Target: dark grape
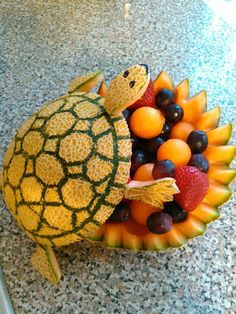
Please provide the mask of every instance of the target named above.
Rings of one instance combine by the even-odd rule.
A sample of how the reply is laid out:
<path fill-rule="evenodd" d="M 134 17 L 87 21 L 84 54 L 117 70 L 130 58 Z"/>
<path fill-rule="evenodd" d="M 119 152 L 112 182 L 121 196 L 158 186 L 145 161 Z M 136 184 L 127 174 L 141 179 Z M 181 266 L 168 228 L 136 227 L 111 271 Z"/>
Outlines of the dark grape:
<path fill-rule="evenodd" d="M 168 106 L 165 112 L 165 116 L 166 120 L 167 121 L 172 124 L 176 124 L 178 122 L 182 120 L 184 114 L 183 110 L 179 105 L 175 104 L 172 104 Z"/>
<path fill-rule="evenodd" d="M 170 137 L 169 136 L 171 130 L 171 126 L 167 123 L 165 123 L 161 132 L 159 135 L 159 136 L 165 140 L 166 140 Z"/>
<path fill-rule="evenodd" d="M 131 111 L 127 109 L 125 109 L 122 113 L 127 122 L 129 122 L 130 117 L 131 115 Z"/>
<path fill-rule="evenodd" d="M 209 164 L 208 160 L 202 155 L 200 154 L 196 154 L 192 156 L 188 164 L 190 166 L 196 167 L 197 168 L 201 171 L 207 173 L 207 172 L 209 169 Z"/>
<path fill-rule="evenodd" d="M 172 218 L 169 214 L 162 212 L 155 212 L 149 216 L 147 220 L 147 227 L 151 233 L 162 234 L 168 232 L 172 227 Z"/>
<path fill-rule="evenodd" d="M 147 143 L 147 141 L 146 140 L 139 137 L 132 133 L 131 136 L 132 150 L 134 150 L 138 148 L 140 149 L 144 148 L 145 150 Z"/>
<path fill-rule="evenodd" d="M 129 204 L 126 202 L 122 202 L 118 204 L 113 212 L 109 218 L 108 221 L 113 222 L 124 222 L 128 220 L 130 216 L 130 211 Z"/>
<path fill-rule="evenodd" d="M 188 144 L 193 154 L 199 154 L 203 152 L 207 147 L 208 143 L 208 139 L 206 134 L 204 131 L 196 130 L 190 133 L 187 140 L 187 144 Z"/>
<path fill-rule="evenodd" d="M 147 162 L 147 157 L 145 153 L 143 152 L 145 151 L 139 150 L 135 150 L 132 155 L 131 160 L 131 171 L 134 172 L 143 164 Z"/>
<path fill-rule="evenodd" d="M 167 177 L 173 177 L 174 175 L 175 170 L 175 166 L 173 162 L 169 160 L 160 160 L 156 161 L 153 168 L 152 175 L 155 180 Z"/>
<path fill-rule="evenodd" d="M 174 223 L 176 223 L 184 221 L 187 217 L 188 214 L 186 210 L 181 207 L 176 201 L 171 201 L 173 202 L 166 202 L 164 205 L 164 209 L 163 211 L 171 216 Z"/>
<path fill-rule="evenodd" d="M 150 163 L 154 163 L 158 160 L 157 159 L 156 155 L 150 153 L 149 155 L 148 153 L 147 160 L 148 158 L 147 162 Z"/>
<path fill-rule="evenodd" d="M 156 155 L 156 153 L 161 144 L 165 143 L 164 142 L 164 139 L 160 137 L 157 137 L 153 138 L 149 140 L 148 139 L 147 148 L 148 152 L 152 154 Z"/>
<path fill-rule="evenodd" d="M 170 104 L 174 103 L 175 99 L 174 97 L 174 93 L 171 90 L 167 89 L 162 89 L 157 93 L 156 98 L 156 104 L 157 108 L 162 109 L 160 110 L 165 110 Z"/>

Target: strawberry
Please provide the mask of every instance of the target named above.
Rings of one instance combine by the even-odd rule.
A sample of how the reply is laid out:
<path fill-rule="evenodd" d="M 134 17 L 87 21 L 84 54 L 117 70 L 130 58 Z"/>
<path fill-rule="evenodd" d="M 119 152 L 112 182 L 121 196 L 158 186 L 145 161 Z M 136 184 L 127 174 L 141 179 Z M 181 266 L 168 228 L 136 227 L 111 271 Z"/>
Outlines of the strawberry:
<path fill-rule="evenodd" d="M 129 107 L 129 109 L 134 110 L 141 107 L 146 106 L 152 107 L 156 108 L 155 103 L 155 93 L 153 85 L 153 80 L 152 82 L 151 78 L 148 86 L 147 89 L 141 98 L 134 103 L 134 104 Z"/>
<path fill-rule="evenodd" d="M 195 167 L 189 166 L 184 166 L 176 169 L 174 176 L 175 180 L 180 192 L 174 196 L 175 200 L 179 203 L 179 205 L 187 211 L 192 211 L 200 204 L 202 200 L 206 195 L 209 187 L 209 183 L 207 175 Z"/>

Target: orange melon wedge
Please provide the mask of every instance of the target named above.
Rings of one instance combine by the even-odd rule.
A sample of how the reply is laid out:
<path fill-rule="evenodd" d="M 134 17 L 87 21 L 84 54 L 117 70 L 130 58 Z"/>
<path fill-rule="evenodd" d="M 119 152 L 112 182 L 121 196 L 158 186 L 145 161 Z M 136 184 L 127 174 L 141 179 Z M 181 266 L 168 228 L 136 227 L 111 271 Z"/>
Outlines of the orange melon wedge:
<path fill-rule="evenodd" d="M 209 111 L 205 112 L 198 118 L 194 124 L 195 128 L 199 130 L 203 130 L 205 131 L 209 129 L 215 128 L 218 126 L 220 118 L 221 110 L 219 106 L 218 106 Z"/>
<path fill-rule="evenodd" d="M 207 131 L 208 143 L 208 144 L 213 145 L 223 145 L 227 144 L 232 135 L 232 131 L 233 127 L 231 123 L 230 123 L 223 126 Z"/>
<path fill-rule="evenodd" d="M 163 71 L 157 76 L 158 77 L 154 80 L 153 84 L 155 93 L 157 93 L 163 88 L 172 90 L 174 86 L 172 81 L 170 77 L 167 72 Z"/>
<path fill-rule="evenodd" d="M 207 100 L 207 96 L 205 91 L 202 91 L 190 98 L 180 101 L 179 104 L 183 109 L 184 113 L 183 121 L 191 123 L 195 124 L 194 123 L 199 116 L 204 112 L 206 111 Z"/>
<path fill-rule="evenodd" d="M 175 100 L 176 103 L 178 104 L 183 100 L 189 97 L 189 80 L 187 79 L 185 79 L 176 86 L 174 90 Z"/>

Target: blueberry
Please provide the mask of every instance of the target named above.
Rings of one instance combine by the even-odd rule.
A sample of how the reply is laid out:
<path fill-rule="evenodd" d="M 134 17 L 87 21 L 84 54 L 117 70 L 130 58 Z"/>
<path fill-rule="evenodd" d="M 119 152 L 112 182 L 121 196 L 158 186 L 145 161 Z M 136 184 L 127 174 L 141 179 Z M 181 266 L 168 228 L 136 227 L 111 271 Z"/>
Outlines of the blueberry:
<path fill-rule="evenodd" d="M 193 154 L 199 154 L 203 152 L 207 147 L 208 143 L 208 139 L 206 134 L 204 131 L 196 130 L 190 133 L 187 140 L 187 144 L 188 144 Z"/>
<path fill-rule="evenodd" d="M 187 214 L 188 214 L 186 210 L 181 207 L 176 201 L 171 201 L 173 202 L 166 202 L 164 205 L 164 209 L 163 211 L 171 216 L 174 223 L 178 223 L 183 221 L 187 218 Z"/>
<path fill-rule="evenodd" d="M 171 130 L 171 126 L 167 123 L 165 123 L 161 132 L 159 135 L 159 136 L 165 140 L 166 140 L 170 137 L 169 136 Z"/>
<path fill-rule="evenodd" d="M 164 143 L 164 139 L 160 137 L 157 137 L 153 138 L 149 140 L 148 139 L 147 148 L 148 152 L 152 154 L 156 155 L 158 148 L 159 150 L 160 145 Z"/>
<path fill-rule="evenodd" d="M 139 150 L 135 150 L 132 155 L 131 160 L 131 171 L 134 172 L 143 164 L 147 162 L 147 157 L 145 153 L 144 152 L 144 151 L 137 149 Z"/>
<path fill-rule="evenodd" d="M 208 160 L 202 155 L 200 154 L 196 154 L 192 156 L 190 160 L 188 165 L 191 166 L 198 168 L 198 169 L 206 174 L 209 169 L 209 164 Z"/>
<path fill-rule="evenodd" d="M 174 103 L 175 99 L 174 98 L 174 94 L 171 90 L 167 89 L 161 89 L 158 94 L 157 92 L 156 99 L 156 104 L 157 108 L 162 109 L 160 110 L 165 110 L 170 104 Z"/>
<path fill-rule="evenodd" d="M 160 160 L 156 161 L 153 168 L 152 175 L 155 180 L 167 177 L 173 177 L 174 175 L 175 170 L 175 166 L 173 162 L 169 160 Z"/>
<path fill-rule="evenodd" d="M 129 204 L 125 202 L 122 202 L 118 204 L 113 212 L 109 218 L 108 221 L 113 222 L 124 222 L 128 220 L 130 216 L 130 211 Z"/>
<path fill-rule="evenodd" d="M 176 124 L 178 122 L 182 120 L 184 114 L 183 110 L 179 105 L 175 104 L 170 104 L 165 111 L 165 115 L 166 121 L 167 121 L 172 124 Z"/>
<path fill-rule="evenodd" d="M 149 216 L 147 220 L 147 228 L 148 228 L 150 232 L 157 234 L 162 234 L 168 232 L 172 227 L 172 218 L 169 214 L 162 212 L 155 212 Z"/>

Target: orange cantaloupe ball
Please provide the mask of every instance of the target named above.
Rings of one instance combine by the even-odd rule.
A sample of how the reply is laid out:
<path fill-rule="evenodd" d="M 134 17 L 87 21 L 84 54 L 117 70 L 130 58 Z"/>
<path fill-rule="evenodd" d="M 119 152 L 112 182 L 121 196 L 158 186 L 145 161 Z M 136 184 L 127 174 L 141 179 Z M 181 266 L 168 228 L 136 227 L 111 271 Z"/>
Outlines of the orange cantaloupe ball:
<path fill-rule="evenodd" d="M 130 209 L 132 218 L 139 224 L 144 225 L 146 225 L 147 218 L 153 213 L 156 212 L 161 211 L 161 209 L 152 207 L 149 205 L 141 201 L 131 201 L 130 204 Z"/>
<path fill-rule="evenodd" d="M 133 180 L 143 181 L 147 181 L 154 180 L 153 175 L 152 177 L 152 172 L 154 165 L 154 163 L 147 163 L 140 166 L 135 173 L 133 177 Z"/>
<path fill-rule="evenodd" d="M 175 165 L 177 167 L 183 166 L 187 165 L 191 157 L 191 151 L 187 143 L 180 139 L 169 139 L 169 140 L 163 143 L 159 148 L 157 152 L 157 159 L 159 160 L 163 160 L 167 159 L 172 161 Z"/>
<path fill-rule="evenodd" d="M 194 129 L 193 125 L 187 122 L 181 121 L 172 127 L 170 135 L 170 138 L 175 139 L 180 139 L 186 142 L 189 135 Z"/>
<path fill-rule="evenodd" d="M 149 139 L 155 137 L 161 133 L 165 120 L 163 115 L 160 110 L 150 107 L 141 107 L 133 112 L 130 119 L 130 127 L 133 133 L 139 137 L 146 139 Z"/>

